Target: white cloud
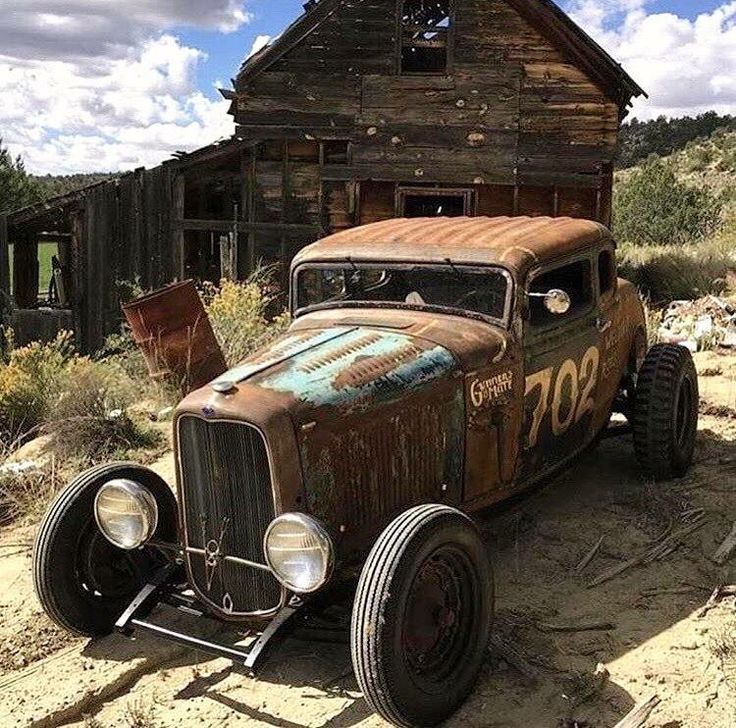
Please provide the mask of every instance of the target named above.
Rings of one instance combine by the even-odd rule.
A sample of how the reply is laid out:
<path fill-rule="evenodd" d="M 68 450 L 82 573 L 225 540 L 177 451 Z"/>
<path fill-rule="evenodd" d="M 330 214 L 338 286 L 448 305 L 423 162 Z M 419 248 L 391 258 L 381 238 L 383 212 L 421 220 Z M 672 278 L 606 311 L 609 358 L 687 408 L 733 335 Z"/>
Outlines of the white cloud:
<path fill-rule="evenodd" d="M 711 12 L 703 13 L 692 20 L 669 13 L 651 13 L 647 11 L 648 0 L 574 0 L 566 5 L 573 18 L 612 54 L 649 94 L 649 100 L 640 99 L 635 102 L 631 114 L 642 119 L 654 118 L 660 115 L 672 116 L 691 115 L 714 109 L 722 113 L 736 113 L 736 1 L 727 2 Z"/>
<path fill-rule="evenodd" d="M 196 87 L 197 68 L 207 57 L 201 50 L 187 46 L 165 29 L 193 25 L 221 32 L 232 32 L 250 19 L 241 0 L 126 0 L 118 3 L 107 0 L 65 0 L 63 13 L 58 10 L 58 0 L 0 0 L 0 136 L 14 154 L 21 152 L 29 169 L 37 173 L 67 173 L 97 170 L 119 170 L 156 165 L 176 150 L 191 150 L 231 133 L 234 129 L 226 101 L 209 97 Z"/>
<path fill-rule="evenodd" d="M 269 35 L 258 35 L 253 42 L 250 52 L 246 58 L 249 58 L 257 53 L 264 48 L 269 45 L 273 37 Z"/>
<path fill-rule="evenodd" d="M 0 0 L 0 54 L 18 58 L 56 60 L 78 60 L 83 58 L 124 57 L 130 48 L 158 33 L 181 27 L 198 27 L 227 33 L 235 31 L 250 20 L 250 15 L 245 9 L 243 0 L 64 0 L 62 9 L 58 0 Z"/>

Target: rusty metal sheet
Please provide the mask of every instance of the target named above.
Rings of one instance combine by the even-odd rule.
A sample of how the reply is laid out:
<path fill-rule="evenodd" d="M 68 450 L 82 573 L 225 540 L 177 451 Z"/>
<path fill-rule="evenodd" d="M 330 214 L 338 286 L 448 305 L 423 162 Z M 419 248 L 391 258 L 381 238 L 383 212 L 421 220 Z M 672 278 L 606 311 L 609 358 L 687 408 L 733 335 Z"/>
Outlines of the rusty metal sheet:
<path fill-rule="evenodd" d="M 193 281 L 189 280 L 168 286 L 136 299 L 122 307 L 134 338 L 145 357 L 151 377 L 171 376 L 188 391 L 201 387 L 226 370 L 225 360 Z"/>

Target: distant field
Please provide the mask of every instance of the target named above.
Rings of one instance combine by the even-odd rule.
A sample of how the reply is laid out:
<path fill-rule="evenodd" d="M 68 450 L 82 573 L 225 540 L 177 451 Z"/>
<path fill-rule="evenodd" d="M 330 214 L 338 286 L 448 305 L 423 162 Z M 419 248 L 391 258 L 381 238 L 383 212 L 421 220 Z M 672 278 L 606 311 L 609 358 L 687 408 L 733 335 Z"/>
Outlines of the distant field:
<path fill-rule="evenodd" d="M 58 254 L 58 247 L 56 243 L 47 243 L 40 243 L 38 247 L 39 265 L 39 297 L 45 300 L 47 296 L 52 273 L 52 257 Z M 13 254 L 14 245 L 9 245 L 10 263 L 11 290 L 14 291 L 13 274 Z"/>

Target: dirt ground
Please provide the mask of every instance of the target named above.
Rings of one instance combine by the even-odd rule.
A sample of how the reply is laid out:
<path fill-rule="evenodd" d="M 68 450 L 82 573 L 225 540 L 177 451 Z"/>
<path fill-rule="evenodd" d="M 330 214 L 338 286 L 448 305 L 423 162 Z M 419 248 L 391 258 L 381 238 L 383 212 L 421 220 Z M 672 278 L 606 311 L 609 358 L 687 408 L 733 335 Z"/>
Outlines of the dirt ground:
<path fill-rule="evenodd" d="M 716 586 L 736 583 L 736 556 L 720 567 L 711 558 L 736 521 L 736 355 L 711 353 L 697 355 L 703 400 L 696 466 L 686 478 L 656 487 L 640 479 L 628 439 L 607 440 L 573 468 L 542 489 L 485 516 L 482 524 L 495 564 L 498 609 L 493 646 L 479 683 L 467 705 L 448 723 L 451 727 L 559 728 L 612 727 L 639 701 L 656 694 L 660 702 L 645 725 L 662 728 L 736 728 L 736 598 L 724 598 L 703 614 L 703 608 Z M 356 688 L 347 645 L 286 640 L 256 681 L 224 659 L 208 659 L 187 650 L 144 638 L 133 642 L 117 635 L 94 642 L 70 639 L 47 622 L 33 596 L 29 571 L 31 530 L 16 529 L 0 534 L 0 726 L 123 726 L 134 728 L 247 724 L 288 728 L 365 728 L 386 724 L 371 714 Z M 599 548 L 584 569 L 580 562 L 602 538 Z M 604 681 L 593 676 L 600 662 L 610 674 Z M 170 462 L 159 466 L 170 475 Z"/>

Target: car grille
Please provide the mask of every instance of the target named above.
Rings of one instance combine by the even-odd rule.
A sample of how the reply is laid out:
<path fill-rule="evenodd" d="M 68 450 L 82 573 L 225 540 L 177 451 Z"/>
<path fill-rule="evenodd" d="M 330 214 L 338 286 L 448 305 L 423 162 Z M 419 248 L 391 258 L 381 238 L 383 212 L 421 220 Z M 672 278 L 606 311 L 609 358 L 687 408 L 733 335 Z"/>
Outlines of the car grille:
<path fill-rule="evenodd" d="M 263 537 L 266 529 L 275 516 L 271 477 L 265 441 L 257 429 L 249 424 L 226 421 L 208 421 L 196 416 L 184 416 L 179 420 L 178 431 L 180 474 L 180 487 L 185 523 L 185 544 L 191 579 L 203 598 L 222 612 L 235 616 L 271 611 L 277 608 L 281 599 L 281 587 L 269 571 L 222 557 L 234 557 L 259 564 L 264 564 Z"/>

